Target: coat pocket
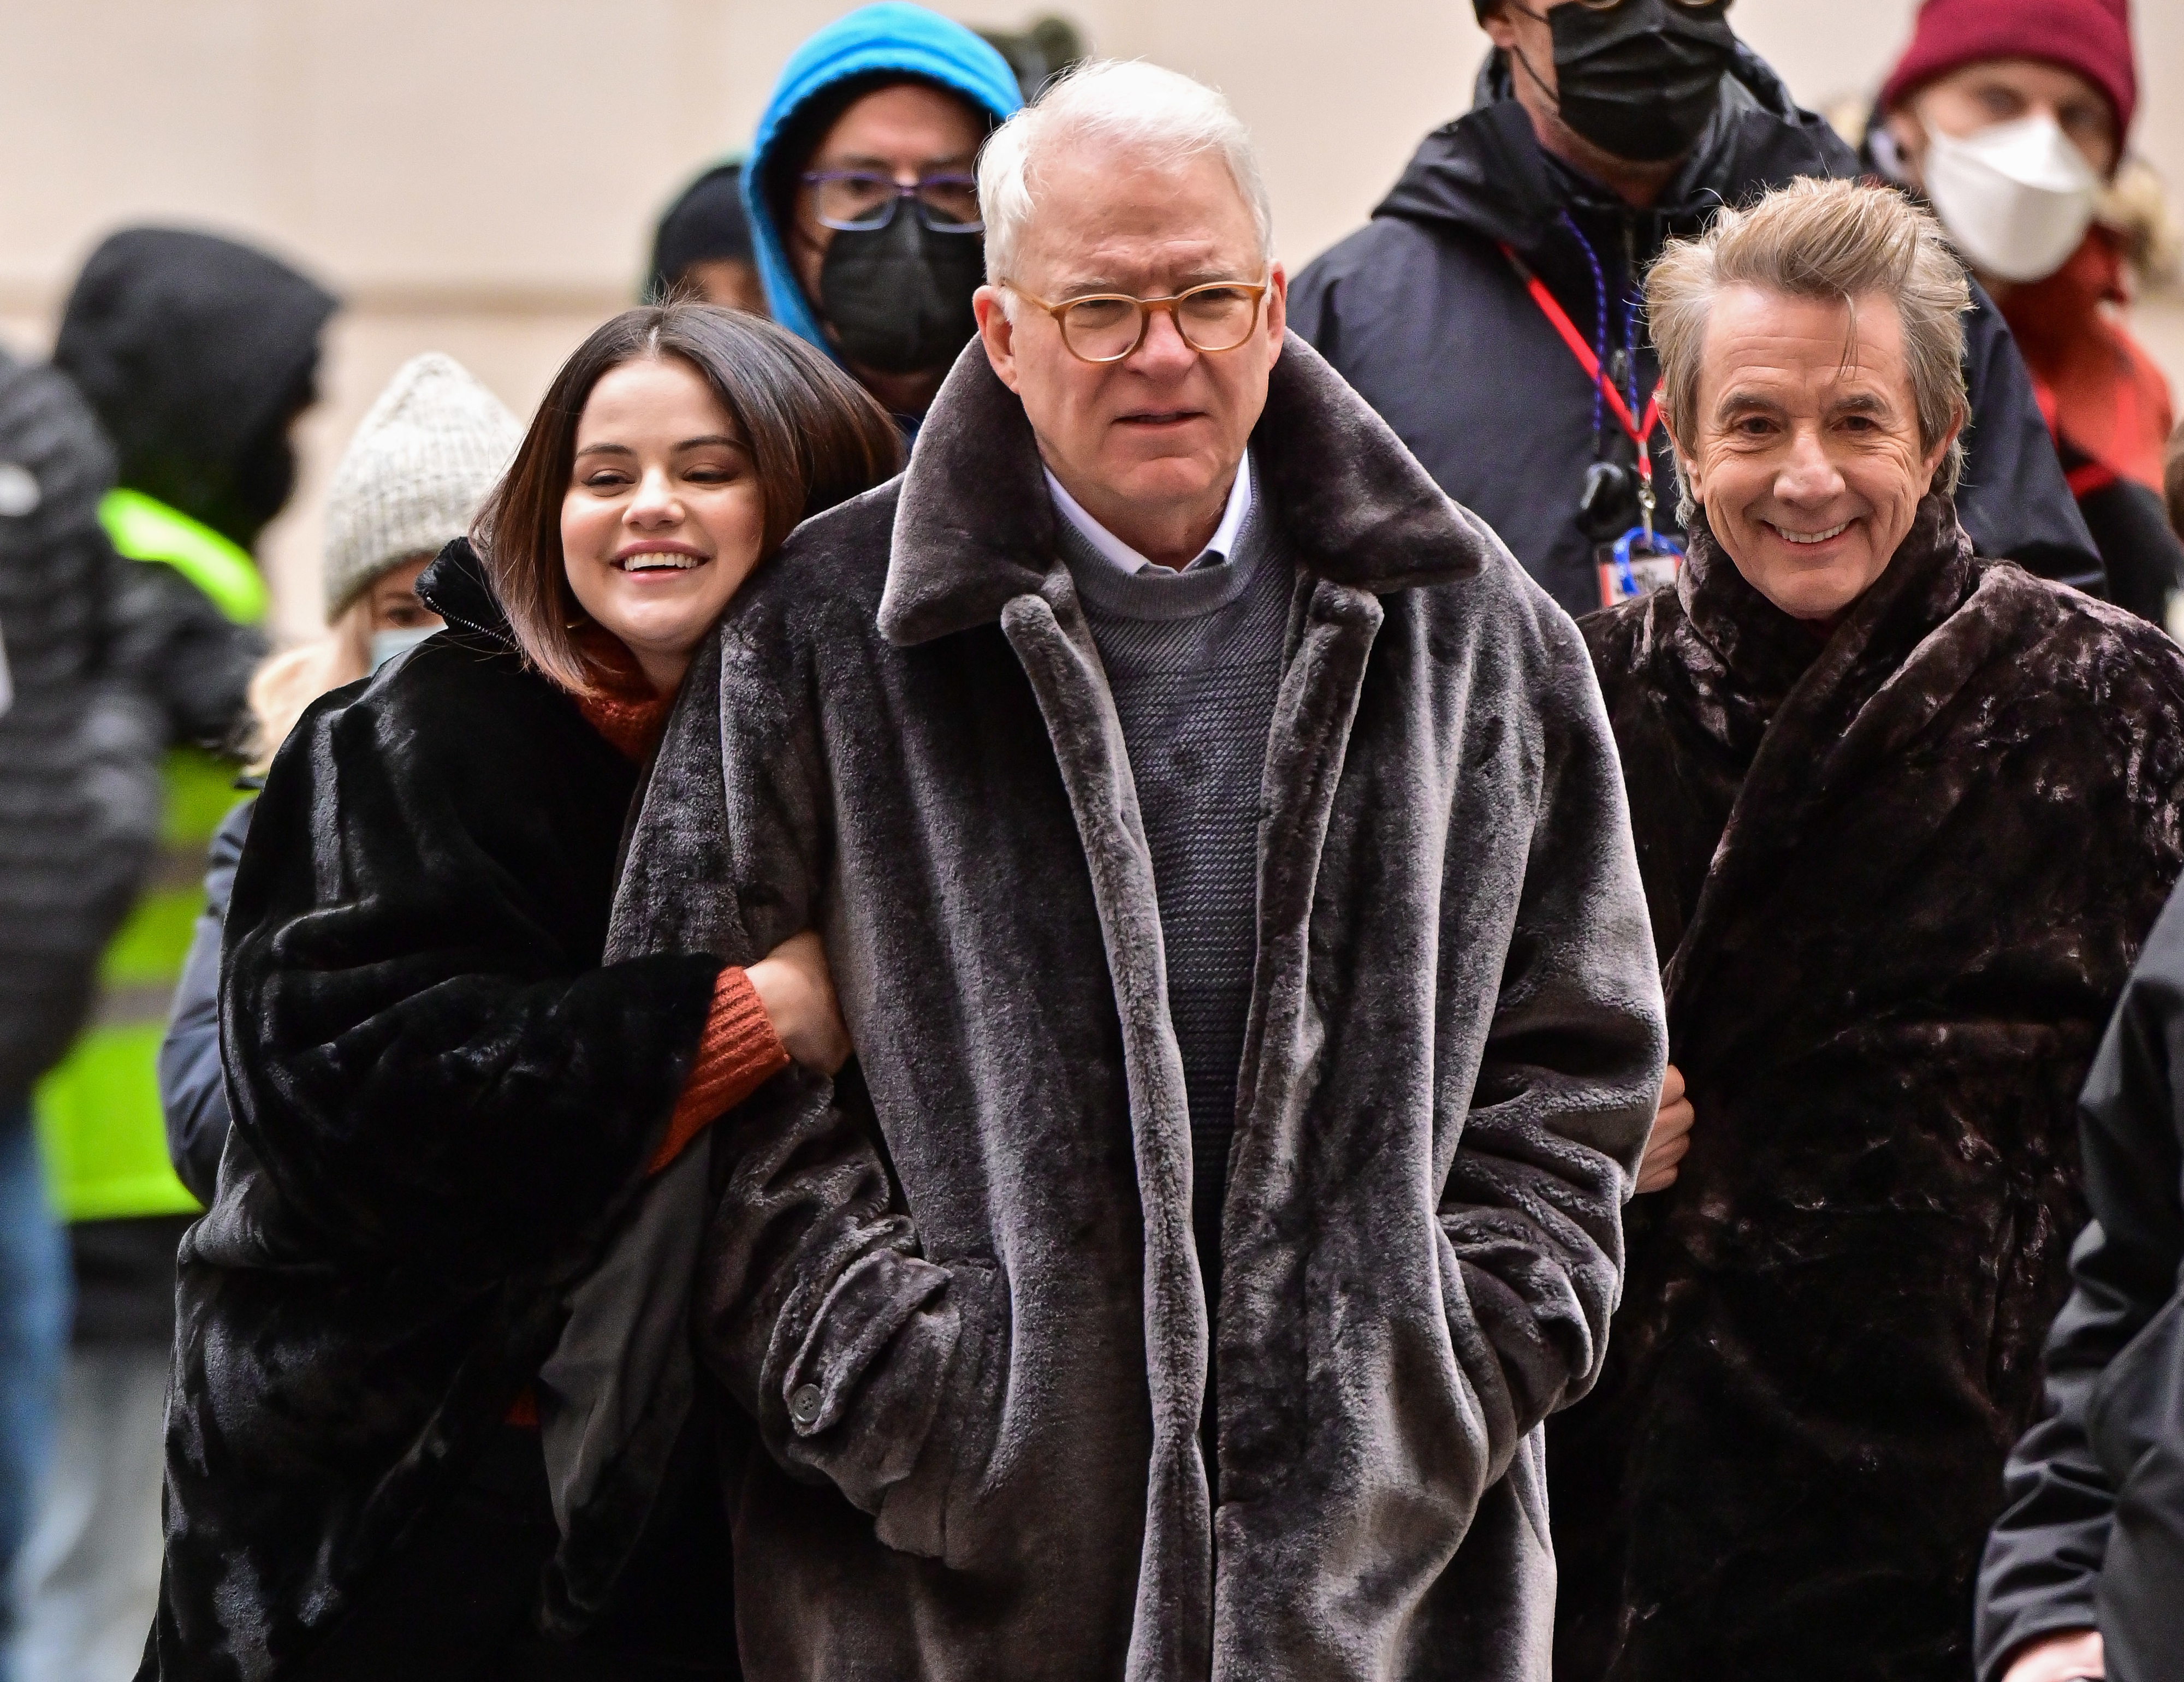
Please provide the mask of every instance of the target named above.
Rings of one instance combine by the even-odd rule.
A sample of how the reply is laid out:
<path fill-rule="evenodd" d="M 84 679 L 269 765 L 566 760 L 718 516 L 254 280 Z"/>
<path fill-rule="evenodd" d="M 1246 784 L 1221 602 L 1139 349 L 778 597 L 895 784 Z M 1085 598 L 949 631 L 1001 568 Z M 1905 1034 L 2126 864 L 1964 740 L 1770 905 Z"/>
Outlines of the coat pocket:
<path fill-rule="evenodd" d="M 1006 1289 L 999 1268 L 987 1262 L 949 1262 L 950 1284 L 945 1295 L 956 1317 L 956 1338 L 926 1431 L 910 1474 L 887 1489 L 876 1514 L 876 1534 L 889 1547 L 939 1559 L 953 1568 L 970 1568 L 984 1553 L 975 1518 L 1006 1401 L 1009 1338 Z"/>

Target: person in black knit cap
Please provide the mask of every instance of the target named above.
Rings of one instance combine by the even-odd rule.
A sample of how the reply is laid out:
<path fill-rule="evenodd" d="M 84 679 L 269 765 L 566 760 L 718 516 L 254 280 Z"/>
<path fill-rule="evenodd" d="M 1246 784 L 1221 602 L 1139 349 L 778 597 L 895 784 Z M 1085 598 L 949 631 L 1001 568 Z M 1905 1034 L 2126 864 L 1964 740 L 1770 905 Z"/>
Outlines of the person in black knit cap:
<path fill-rule="evenodd" d="M 699 301 L 762 315 L 768 313 L 756 264 L 749 220 L 742 199 L 742 163 L 733 160 L 712 166 L 690 183 L 660 218 L 645 290 L 645 302 L 658 303 L 678 292 Z"/>

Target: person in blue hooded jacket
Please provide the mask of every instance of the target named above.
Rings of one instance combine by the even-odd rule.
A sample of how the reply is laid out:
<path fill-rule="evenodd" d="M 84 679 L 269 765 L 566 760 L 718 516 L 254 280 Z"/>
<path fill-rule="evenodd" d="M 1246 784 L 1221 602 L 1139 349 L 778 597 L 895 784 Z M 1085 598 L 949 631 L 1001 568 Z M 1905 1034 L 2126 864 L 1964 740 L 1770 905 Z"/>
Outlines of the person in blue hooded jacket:
<path fill-rule="evenodd" d="M 883 0 L 848 14 L 808 38 L 790 57 L 762 116 L 742 182 L 760 273 L 773 319 L 832 355 L 913 433 L 950 365 L 974 331 L 971 298 L 984 277 L 983 242 L 972 169 L 984 137 L 1022 103 L 1017 81 L 1000 53 L 968 29 L 905 0 Z"/>

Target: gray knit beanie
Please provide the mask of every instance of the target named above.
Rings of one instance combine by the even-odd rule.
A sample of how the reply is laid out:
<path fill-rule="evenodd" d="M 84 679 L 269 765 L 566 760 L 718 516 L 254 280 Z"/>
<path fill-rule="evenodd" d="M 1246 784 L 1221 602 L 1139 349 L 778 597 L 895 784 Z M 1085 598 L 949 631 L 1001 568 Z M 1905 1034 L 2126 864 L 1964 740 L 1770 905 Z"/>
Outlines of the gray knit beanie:
<path fill-rule="evenodd" d="M 521 425 L 502 402 L 451 357 L 428 351 L 402 366 L 365 415 L 332 477 L 326 510 L 324 585 L 328 622 L 383 573 L 405 560 L 436 553 L 449 540 L 463 534 L 524 436 Z"/>

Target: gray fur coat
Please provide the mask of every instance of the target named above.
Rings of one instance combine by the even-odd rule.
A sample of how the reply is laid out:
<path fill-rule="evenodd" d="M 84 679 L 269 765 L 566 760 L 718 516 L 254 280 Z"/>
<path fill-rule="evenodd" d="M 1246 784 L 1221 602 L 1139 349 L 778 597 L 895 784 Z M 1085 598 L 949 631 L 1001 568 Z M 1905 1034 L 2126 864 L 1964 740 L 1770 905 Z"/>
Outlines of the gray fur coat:
<path fill-rule="evenodd" d="M 640 808 L 616 917 L 618 950 L 708 950 L 745 962 L 807 924 L 823 931 L 860 1055 L 841 1081 L 783 1075 L 716 1130 L 717 1196 L 698 1273 L 699 1345 L 764 1445 L 732 1473 L 743 1657 L 752 1678 L 1546 1678 L 1554 1586 L 1540 1422 L 1593 1382 L 1620 1278 L 1619 1220 L 1665 1057 L 1661 999 L 1613 743 L 1581 639 L 1482 523 L 1452 504 L 1314 352 L 1290 339 L 1254 438 L 1266 508 L 1300 565 L 1262 797 L 1257 974 L 1244 1055 L 1217 1313 L 1207 1315 L 1191 1237 L 1189 1128 L 1150 861 L 1112 698 L 1065 567 L 1028 425 L 973 343 L 934 404 L 905 477 L 807 524 L 748 589 L 690 677 Z M 1210 1362 L 1217 1374 L 1219 1489 L 1210 1490 L 1196 1430 Z"/>

